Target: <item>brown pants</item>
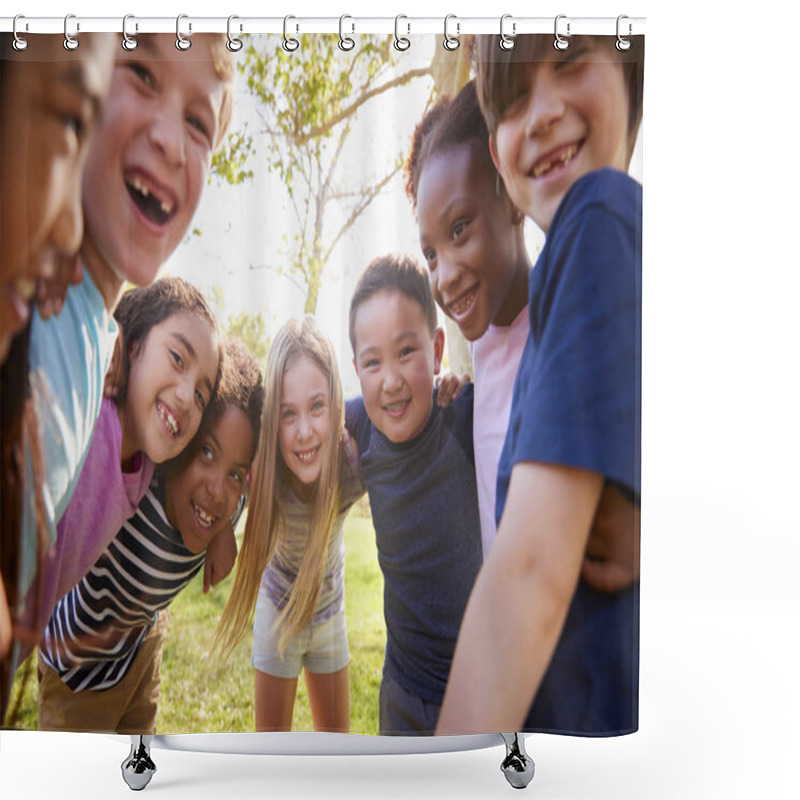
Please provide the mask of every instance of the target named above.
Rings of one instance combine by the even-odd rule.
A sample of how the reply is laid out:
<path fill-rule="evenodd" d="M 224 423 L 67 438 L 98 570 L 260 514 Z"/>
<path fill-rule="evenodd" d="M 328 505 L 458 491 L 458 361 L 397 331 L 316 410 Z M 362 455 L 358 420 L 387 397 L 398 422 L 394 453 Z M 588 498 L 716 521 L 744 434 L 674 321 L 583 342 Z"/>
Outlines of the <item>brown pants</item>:
<path fill-rule="evenodd" d="M 142 643 L 125 677 L 115 687 L 100 691 L 85 690 L 75 693 L 62 682 L 57 672 L 46 665 L 39 656 L 38 669 L 39 689 L 38 730 L 78 732 L 116 732 L 122 734 L 154 734 L 156 729 L 157 709 L 160 690 L 160 671 L 163 646 L 169 626 L 168 608 L 159 613 L 156 623 Z"/>

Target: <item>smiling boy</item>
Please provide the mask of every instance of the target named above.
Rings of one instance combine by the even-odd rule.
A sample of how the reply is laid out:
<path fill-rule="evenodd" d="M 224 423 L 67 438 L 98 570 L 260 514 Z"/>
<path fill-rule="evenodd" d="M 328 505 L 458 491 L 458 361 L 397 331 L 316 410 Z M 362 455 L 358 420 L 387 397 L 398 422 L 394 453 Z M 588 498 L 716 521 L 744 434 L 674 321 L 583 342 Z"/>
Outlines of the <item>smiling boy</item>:
<path fill-rule="evenodd" d="M 464 618 L 437 733 L 453 734 L 493 730 L 530 730 L 608 736 L 635 731 L 638 725 L 638 582 L 611 595 L 595 591 L 578 575 L 596 510 L 611 503 L 632 531 L 630 561 L 638 562 L 638 512 L 640 485 L 641 301 L 641 187 L 626 174 L 641 118 L 642 44 L 636 40 L 627 54 L 618 54 L 610 37 L 574 37 L 565 51 L 555 51 L 548 36 L 519 37 L 513 52 L 501 51 L 497 37 L 484 37 L 478 48 L 478 93 L 489 130 L 492 155 L 512 201 L 545 231 L 547 240 L 529 280 L 530 329 L 514 389 L 510 423 L 498 471 L 496 540 L 477 581 Z M 509 609 L 526 608 L 525 616 L 509 615 Z"/>
<path fill-rule="evenodd" d="M 441 367 L 445 333 L 437 327 L 435 305 L 427 272 L 409 257 L 390 255 L 373 260 L 359 280 L 350 305 L 350 337 L 363 398 L 347 403 L 346 425 L 356 441 L 373 517 L 379 562 L 384 578 L 384 615 L 388 634 L 380 695 L 380 732 L 394 734 L 432 734 L 435 728 L 464 607 L 483 558 L 472 445 L 472 386 L 468 386 L 446 410 L 434 404 L 433 382 Z"/>

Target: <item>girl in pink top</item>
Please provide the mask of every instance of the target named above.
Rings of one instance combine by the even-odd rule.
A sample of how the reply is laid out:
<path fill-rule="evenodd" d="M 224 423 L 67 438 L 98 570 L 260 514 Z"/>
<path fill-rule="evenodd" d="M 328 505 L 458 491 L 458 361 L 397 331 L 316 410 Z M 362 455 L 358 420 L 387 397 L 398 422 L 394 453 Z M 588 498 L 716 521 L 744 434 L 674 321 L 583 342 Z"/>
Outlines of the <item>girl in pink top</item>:
<path fill-rule="evenodd" d="M 105 398 L 75 493 L 58 524 L 58 542 L 45 554 L 38 596 L 28 595 L 24 617 L 31 627 L 33 646 L 45 627 L 56 602 L 88 571 L 128 518 L 132 516 L 149 485 L 155 465 L 179 455 L 197 431 L 204 412 L 215 389 L 220 367 L 220 335 L 215 317 L 202 295 L 194 286 L 178 278 L 165 277 L 144 288 L 133 289 L 122 296 L 114 314 L 122 332 L 114 358 L 120 358 L 115 372 L 120 381 L 115 398 Z"/>

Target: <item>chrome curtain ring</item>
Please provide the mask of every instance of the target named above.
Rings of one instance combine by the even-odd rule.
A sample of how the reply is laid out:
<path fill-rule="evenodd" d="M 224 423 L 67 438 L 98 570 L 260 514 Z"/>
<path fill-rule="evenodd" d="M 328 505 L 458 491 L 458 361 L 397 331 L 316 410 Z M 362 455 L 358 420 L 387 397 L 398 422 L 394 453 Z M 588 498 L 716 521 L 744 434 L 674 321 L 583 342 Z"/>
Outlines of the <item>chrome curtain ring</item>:
<path fill-rule="evenodd" d="M 617 36 L 616 47 L 619 51 L 624 52 L 631 48 L 631 41 L 621 35 L 621 26 L 622 20 L 626 20 L 629 19 L 627 15 L 621 15 L 617 18 L 616 31 Z M 628 35 L 632 34 L 632 26 L 629 21 L 628 26 Z"/>
<path fill-rule="evenodd" d="M 283 28 L 283 35 L 284 39 L 282 45 L 283 49 L 287 52 L 294 52 L 299 48 L 300 44 L 299 40 L 297 38 L 289 36 L 288 31 L 288 24 L 290 20 L 294 20 L 297 18 L 291 15 L 287 15 L 284 19 Z M 296 31 L 299 31 L 299 27 L 296 25 Z"/>
<path fill-rule="evenodd" d="M 559 32 L 559 21 L 562 19 L 567 19 L 567 15 L 560 14 L 555 17 L 554 28 L 555 39 L 553 44 L 556 50 L 563 51 L 569 48 L 569 39 L 562 36 Z M 568 38 L 570 35 L 570 24 L 568 20 L 566 27 L 566 34 Z"/>
<path fill-rule="evenodd" d="M 28 40 L 19 36 L 17 28 L 18 28 L 18 20 L 25 19 L 24 15 L 19 14 L 14 16 L 12 29 L 13 33 L 13 46 L 15 50 L 20 51 L 26 50 L 29 44 Z M 25 30 L 28 31 L 28 24 L 25 22 Z"/>
<path fill-rule="evenodd" d="M 64 41 L 63 45 L 66 50 L 73 51 L 79 47 L 79 43 L 78 39 L 70 35 L 68 29 L 69 20 L 77 18 L 75 14 L 66 14 L 64 21 Z M 79 32 L 79 23 L 76 23 L 76 33 Z"/>
<path fill-rule="evenodd" d="M 339 24 L 339 41 L 338 45 L 341 50 L 346 51 L 351 51 L 355 46 L 355 40 L 349 36 L 344 36 L 343 29 L 344 21 L 353 18 L 349 15 L 345 14 L 340 17 Z M 354 25 L 351 24 L 352 31 L 354 32 Z"/>
<path fill-rule="evenodd" d="M 127 30 L 127 24 L 129 19 L 135 19 L 134 15 L 130 14 L 126 14 L 123 18 L 122 27 L 122 40 L 121 45 L 124 50 L 129 51 L 135 50 L 138 45 L 138 42 L 136 38 L 128 35 Z M 138 32 L 138 23 L 134 23 L 134 30 Z"/>
<path fill-rule="evenodd" d="M 241 50 L 243 46 L 242 41 L 238 38 L 232 37 L 231 30 L 232 21 L 240 18 L 235 15 L 228 16 L 227 27 L 227 40 L 226 47 L 231 52 L 237 52 Z M 240 34 L 242 31 L 242 27 L 240 24 Z"/>
<path fill-rule="evenodd" d="M 188 14 L 179 14 L 176 19 L 176 42 L 175 44 L 176 48 L 182 51 L 186 51 L 190 48 L 192 44 L 191 40 L 185 37 L 181 32 L 180 25 L 181 27 L 181 20 L 188 18 Z M 192 27 L 190 21 L 189 26 L 189 33 L 191 33 Z"/>
<path fill-rule="evenodd" d="M 449 14 L 445 17 L 444 24 L 444 34 L 443 47 L 449 51 L 455 51 L 460 45 L 460 40 L 456 37 L 451 37 L 448 32 L 448 24 L 450 19 L 457 19 L 456 14 Z M 460 34 L 460 24 L 457 20 L 456 25 L 456 34 Z"/>
<path fill-rule="evenodd" d="M 394 27 L 394 42 L 393 42 L 395 49 L 402 52 L 408 50 L 411 45 L 410 39 L 405 36 L 399 36 L 399 24 L 401 19 L 407 19 L 407 15 L 400 15 L 396 16 Z M 410 24 L 407 23 L 408 32 L 410 33 Z"/>
<path fill-rule="evenodd" d="M 514 49 L 516 42 L 515 38 L 516 34 L 516 23 L 512 21 L 512 32 L 511 36 L 507 35 L 504 30 L 504 24 L 506 19 L 512 19 L 512 14 L 504 14 L 500 20 L 500 36 L 499 45 L 501 49 L 506 51 Z"/>

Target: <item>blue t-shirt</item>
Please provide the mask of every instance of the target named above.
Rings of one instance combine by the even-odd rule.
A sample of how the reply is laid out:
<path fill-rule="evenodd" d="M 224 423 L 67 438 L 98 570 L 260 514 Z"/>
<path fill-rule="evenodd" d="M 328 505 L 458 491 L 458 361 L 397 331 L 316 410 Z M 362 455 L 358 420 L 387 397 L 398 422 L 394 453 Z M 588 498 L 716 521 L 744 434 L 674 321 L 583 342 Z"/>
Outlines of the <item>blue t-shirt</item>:
<path fill-rule="evenodd" d="M 513 467 L 517 462 L 532 461 L 594 470 L 638 504 L 640 489 L 641 307 L 641 186 L 625 174 L 605 168 L 576 181 L 559 205 L 542 251 L 529 279 L 530 334 L 524 350 L 514 389 L 510 422 L 498 470 L 496 514 L 499 525 Z M 638 584 L 613 594 L 598 593 L 580 580 L 558 645 L 526 721 L 525 730 L 596 735 L 631 732 L 638 728 Z"/>
<path fill-rule="evenodd" d="M 371 424 L 361 398 L 347 402 L 346 426 L 357 443 L 364 482 L 369 494 L 380 566 L 384 577 L 384 610 L 387 632 L 385 669 L 405 691 L 427 702 L 441 704 L 465 607 L 483 559 L 472 441 L 473 388 L 470 384 L 446 410 L 434 405 L 427 425 L 417 437 L 405 443 L 392 443 Z"/>

